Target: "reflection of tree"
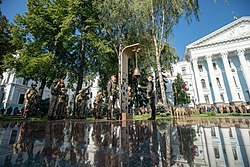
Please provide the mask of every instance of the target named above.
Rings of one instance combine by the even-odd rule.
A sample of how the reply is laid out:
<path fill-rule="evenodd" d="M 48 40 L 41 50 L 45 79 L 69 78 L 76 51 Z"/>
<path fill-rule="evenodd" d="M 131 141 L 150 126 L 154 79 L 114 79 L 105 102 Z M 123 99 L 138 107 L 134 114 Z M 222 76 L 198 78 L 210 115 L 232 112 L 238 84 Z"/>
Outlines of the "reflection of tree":
<path fill-rule="evenodd" d="M 195 138 L 195 130 L 190 126 L 180 126 L 176 129 L 178 129 L 179 138 L 180 142 L 180 154 L 183 155 L 184 159 L 187 160 L 188 164 L 191 166 L 193 165 L 194 161 L 195 152 L 194 147 L 194 143 L 193 145 Z"/>
<path fill-rule="evenodd" d="M 14 166 L 18 164 L 22 166 L 88 166 L 102 166 L 106 167 L 113 166 L 141 166 L 145 167 L 158 166 L 168 166 L 168 161 L 170 154 L 166 151 L 170 149 L 169 144 L 169 137 L 170 133 L 169 128 L 160 130 L 156 122 L 144 121 L 127 122 L 125 127 L 119 122 L 98 122 L 91 124 L 92 123 L 72 122 L 61 122 L 57 122 L 52 122 L 40 123 L 28 122 L 20 126 L 21 132 L 17 137 L 18 141 L 13 145 L 16 155 L 16 163 L 11 165 L 13 157 L 5 158 L 9 162 L 7 166 Z"/>
<path fill-rule="evenodd" d="M 118 156 L 119 156 L 117 152 L 116 151 L 119 147 L 120 146 L 119 142 L 120 134 L 118 134 L 119 128 L 113 125 L 114 124 L 109 122 L 107 123 L 95 123 L 93 127 L 92 138 L 96 147 L 96 151 L 94 159 L 94 165 L 97 166 L 118 166 L 119 163 L 120 165 L 120 160 Z"/>
<path fill-rule="evenodd" d="M 159 143 L 160 145 L 160 153 L 159 157 L 163 167 L 167 167 L 170 166 L 170 158 L 169 156 L 171 155 L 170 150 L 171 147 L 170 142 L 170 127 L 167 122 L 162 122 L 158 125 L 157 126 L 158 130 L 160 133 Z"/>

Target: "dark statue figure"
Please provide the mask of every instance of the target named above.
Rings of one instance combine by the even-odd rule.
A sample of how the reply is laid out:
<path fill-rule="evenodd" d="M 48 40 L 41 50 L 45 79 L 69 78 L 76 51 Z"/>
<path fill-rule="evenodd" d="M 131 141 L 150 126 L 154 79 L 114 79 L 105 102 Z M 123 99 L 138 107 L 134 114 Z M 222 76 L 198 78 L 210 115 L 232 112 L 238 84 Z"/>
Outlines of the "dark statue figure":
<path fill-rule="evenodd" d="M 151 118 L 150 116 L 149 120 L 155 120 L 156 118 L 155 103 L 154 87 L 154 84 L 152 80 L 153 80 L 153 76 L 151 75 L 149 75 L 147 79 L 148 79 L 148 83 L 146 87 L 144 87 L 140 85 L 138 85 L 139 88 L 143 90 L 146 90 L 148 102 L 149 106 L 150 104 L 151 112 Z"/>
<path fill-rule="evenodd" d="M 113 115 L 115 103 L 118 98 L 117 83 L 116 84 L 117 79 L 115 74 L 113 74 L 107 85 L 108 101 L 108 110 L 109 110 L 107 118 L 109 120 L 113 119 Z"/>
<path fill-rule="evenodd" d="M 27 118 L 28 118 L 32 111 L 34 105 L 37 101 L 38 91 L 36 89 L 37 85 L 34 81 L 31 85 L 31 88 L 30 88 L 26 91 L 25 96 L 26 101 L 25 104 L 25 108 L 24 117 Z"/>

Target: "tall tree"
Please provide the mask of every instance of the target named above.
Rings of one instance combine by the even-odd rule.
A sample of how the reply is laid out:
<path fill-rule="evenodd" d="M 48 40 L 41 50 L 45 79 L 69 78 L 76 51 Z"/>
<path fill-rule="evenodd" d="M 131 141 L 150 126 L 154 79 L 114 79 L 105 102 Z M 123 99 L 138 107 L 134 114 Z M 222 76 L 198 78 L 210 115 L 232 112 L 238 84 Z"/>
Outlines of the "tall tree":
<path fill-rule="evenodd" d="M 17 52 L 17 56 L 10 55 L 5 58 L 6 62 L 5 67 L 9 68 L 14 70 L 17 76 L 23 77 L 28 79 L 32 79 L 41 82 L 41 85 L 39 89 L 40 93 L 39 95 L 42 96 L 44 88 L 48 80 L 50 81 L 57 77 L 57 74 L 65 73 L 65 69 L 61 62 L 60 63 L 62 55 L 65 57 L 66 53 L 64 48 L 63 43 L 60 39 L 56 38 L 58 33 L 60 32 L 60 25 L 62 21 L 61 17 L 56 17 L 56 14 L 62 16 L 63 12 L 65 14 L 64 8 L 67 6 L 60 6 L 62 7 L 57 9 L 55 14 L 54 9 L 58 6 L 55 6 L 53 1 L 47 0 L 30 0 L 27 2 L 28 12 L 22 15 L 16 15 L 15 19 L 15 23 L 11 29 L 13 36 L 12 42 L 17 45 L 20 42 L 22 46 Z"/>
<path fill-rule="evenodd" d="M 198 0 L 148 0 L 148 4 L 150 7 L 150 11 L 149 15 L 150 19 L 150 26 L 148 26 L 150 34 L 151 34 L 154 46 L 156 63 L 157 67 L 157 71 L 159 78 L 162 96 L 163 103 L 167 108 L 168 106 L 166 98 L 166 93 L 163 80 L 162 73 L 161 59 L 162 53 L 165 47 L 166 47 L 165 43 L 170 39 L 174 25 L 178 24 L 179 19 L 183 16 L 187 19 L 188 22 L 192 21 L 190 16 L 194 15 L 198 20 L 199 10 Z"/>
<path fill-rule="evenodd" d="M 63 18 L 63 22 L 61 32 L 57 37 L 66 37 L 69 42 L 71 43 L 69 47 L 71 49 L 70 56 L 74 61 L 71 62 L 71 71 L 69 74 L 73 77 L 72 80 L 77 82 L 76 93 L 81 89 L 84 81 L 84 77 L 91 78 L 91 74 L 96 75 L 99 69 L 98 65 L 101 65 L 99 60 L 106 54 L 112 51 L 108 46 L 107 41 L 99 36 L 100 32 L 99 12 L 96 7 L 94 0 L 62 0 L 68 4 L 67 8 L 67 15 Z"/>
<path fill-rule="evenodd" d="M 113 66 L 112 71 L 110 69 L 105 75 L 109 77 L 111 73 L 118 73 L 118 78 L 120 78 L 121 72 L 121 52 L 123 47 L 136 43 L 144 44 L 146 45 L 150 39 L 144 27 L 147 20 L 146 11 L 142 8 L 146 5 L 146 1 L 132 0 L 134 1 L 120 0 L 104 0 L 104 1 L 97 3 L 98 8 L 101 13 L 100 15 L 100 19 L 102 26 L 102 37 L 110 41 L 110 46 L 114 52 L 109 56 L 114 59 L 109 59 L 110 62 L 115 62 L 111 65 Z M 119 86 L 119 97 L 121 97 L 121 82 L 118 82 Z M 141 49 L 146 52 L 146 49 Z M 142 54 L 140 53 L 139 57 L 141 57 Z"/>
<path fill-rule="evenodd" d="M 167 71 L 172 71 L 171 69 L 173 64 L 176 63 L 179 58 L 180 57 L 176 54 L 175 50 L 170 44 L 166 43 L 163 45 L 165 45 L 163 51 L 162 49 L 161 59 L 160 64 L 161 62 L 162 71 L 163 73 Z M 157 85 L 156 89 L 157 91 L 158 97 L 162 102 L 162 95 L 160 87 L 160 83 L 158 77 L 157 78 Z M 164 85 L 167 81 L 167 76 L 164 76 L 163 74 L 163 77 Z M 156 75 L 158 76 L 158 74 L 156 71 Z M 163 88 L 166 89 L 166 88 L 167 87 Z"/>
<path fill-rule="evenodd" d="M 8 54 L 9 53 L 14 52 L 12 51 L 15 50 L 14 44 L 13 46 L 11 42 L 12 38 L 10 30 L 9 32 L 10 24 L 7 19 L 3 14 L 1 10 L 0 11 L 0 74 L 2 74 L 4 70 L 3 64 L 4 60 L 4 55 Z M 0 2 L 1 5 L 2 1 L 2 0 Z M 1 75 L 0 78 L 2 77 Z"/>

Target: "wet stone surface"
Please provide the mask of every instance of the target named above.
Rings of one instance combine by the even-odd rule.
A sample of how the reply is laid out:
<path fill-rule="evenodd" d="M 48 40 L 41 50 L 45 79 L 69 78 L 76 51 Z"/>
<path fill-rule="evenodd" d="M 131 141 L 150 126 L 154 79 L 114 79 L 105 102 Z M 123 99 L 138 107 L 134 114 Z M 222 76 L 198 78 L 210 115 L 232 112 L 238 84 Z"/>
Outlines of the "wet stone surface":
<path fill-rule="evenodd" d="M 190 118 L 188 119 L 180 119 L 149 121 L 145 120 L 141 121 L 135 121 L 119 122 L 115 121 L 107 122 L 89 122 L 77 120 L 55 121 L 12 122 L 0 122 L 0 166 L 66 166 L 94 166 L 98 167 L 125 166 L 147 167 L 166 166 L 212 166 L 250 166 L 250 118 L 232 118 L 194 119 Z"/>

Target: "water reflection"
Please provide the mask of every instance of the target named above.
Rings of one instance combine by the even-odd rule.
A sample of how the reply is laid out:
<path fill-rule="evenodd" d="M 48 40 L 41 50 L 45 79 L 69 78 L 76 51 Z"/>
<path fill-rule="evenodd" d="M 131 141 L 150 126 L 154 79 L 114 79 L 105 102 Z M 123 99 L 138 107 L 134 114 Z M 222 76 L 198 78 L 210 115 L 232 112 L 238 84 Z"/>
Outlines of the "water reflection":
<path fill-rule="evenodd" d="M 156 122 L 152 121 L 129 121 L 125 123 L 119 122 L 84 122 L 66 121 L 44 122 L 20 122 L 18 123 L 0 122 L 0 166 L 84 166 L 110 167 L 113 166 L 135 166 L 152 167 L 161 166 L 165 167 L 172 166 L 194 166 L 198 167 L 207 166 L 250 166 L 249 162 L 250 158 L 250 119 L 246 118 L 235 119 L 221 118 L 215 119 L 200 119 L 161 120 Z"/>

